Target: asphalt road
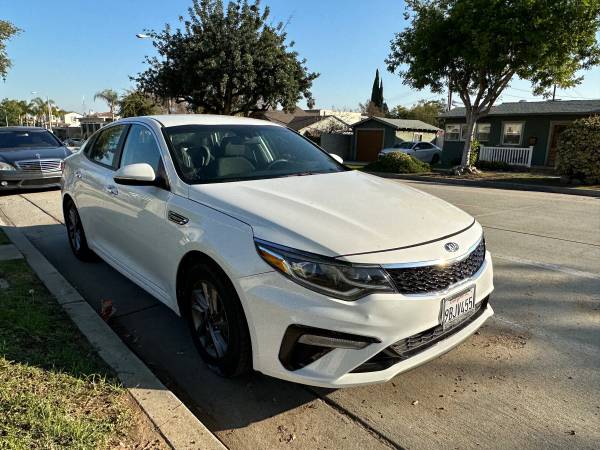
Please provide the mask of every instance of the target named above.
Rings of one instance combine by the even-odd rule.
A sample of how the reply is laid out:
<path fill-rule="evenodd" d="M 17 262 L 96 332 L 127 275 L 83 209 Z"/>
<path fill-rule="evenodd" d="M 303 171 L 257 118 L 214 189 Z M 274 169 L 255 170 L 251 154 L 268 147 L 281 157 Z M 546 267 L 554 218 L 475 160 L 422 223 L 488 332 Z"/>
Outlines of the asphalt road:
<path fill-rule="evenodd" d="M 445 199 L 473 214 L 484 226 L 489 249 L 494 256 L 496 289 L 491 301 L 497 314 L 475 335 L 453 351 L 386 384 L 332 391 L 296 385 L 257 374 L 238 380 L 223 380 L 213 375 L 197 357 L 181 321 L 165 307 L 103 263 L 84 264 L 76 261 L 69 251 L 57 191 L 0 195 L 0 210 L 11 225 L 18 226 L 97 310 L 102 299 L 111 299 L 118 309 L 111 325 L 127 343 L 230 449 L 283 448 L 309 449 L 366 448 L 508 448 L 531 449 L 600 448 L 600 199 L 554 194 L 439 185 L 410 182 L 414 186 Z"/>

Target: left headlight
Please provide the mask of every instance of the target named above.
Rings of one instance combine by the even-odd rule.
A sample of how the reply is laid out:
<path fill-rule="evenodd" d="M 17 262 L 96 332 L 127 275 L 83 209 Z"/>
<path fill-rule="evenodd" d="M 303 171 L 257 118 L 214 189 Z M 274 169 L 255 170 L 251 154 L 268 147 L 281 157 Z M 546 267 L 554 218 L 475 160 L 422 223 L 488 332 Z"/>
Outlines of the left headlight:
<path fill-rule="evenodd" d="M 301 285 L 322 294 L 348 301 L 353 301 L 374 292 L 396 292 L 387 274 L 381 267 L 373 265 L 356 265 L 335 260 L 335 259 L 307 253 L 262 241 L 256 239 L 255 243 L 258 253 L 267 263 L 292 280 Z"/>
<path fill-rule="evenodd" d="M 4 162 L 0 162 L 0 171 L 9 171 L 16 170 L 16 168 L 12 165 L 8 163 Z"/>

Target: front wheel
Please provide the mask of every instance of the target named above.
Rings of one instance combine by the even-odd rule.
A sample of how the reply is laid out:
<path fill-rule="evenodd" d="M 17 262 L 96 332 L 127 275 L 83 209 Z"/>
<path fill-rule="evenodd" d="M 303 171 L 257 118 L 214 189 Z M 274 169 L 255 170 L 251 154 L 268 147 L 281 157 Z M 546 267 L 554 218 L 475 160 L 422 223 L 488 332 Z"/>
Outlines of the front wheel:
<path fill-rule="evenodd" d="M 191 268 L 187 274 L 184 294 L 186 302 L 184 314 L 195 345 L 202 358 L 210 368 L 221 376 L 230 377 L 241 375 L 250 371 L 251 367 L 251 347 L 249 334 L 245 317 L 240 301 L 234 288 L 226 277 L 210 265 L 203 263 L 199 263 Z"/>
<path fill-rule="evenodd" d="M 73 253 L 79 260 L 86 261 L 94 261 L 96 257 L 93 251 L 88 246 L 86 237 L 80 217 L 76 207 L 72 201 L 68 201 L 65 207 L 64 212 L 65 223 L 67 230 L 69 243 Z"/>

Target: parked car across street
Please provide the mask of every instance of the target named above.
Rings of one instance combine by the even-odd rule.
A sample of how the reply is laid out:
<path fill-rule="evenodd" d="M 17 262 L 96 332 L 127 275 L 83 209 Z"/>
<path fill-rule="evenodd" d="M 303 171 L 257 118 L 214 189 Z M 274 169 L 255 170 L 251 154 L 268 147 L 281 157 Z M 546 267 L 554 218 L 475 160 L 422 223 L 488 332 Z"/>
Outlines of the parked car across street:
<path fill-rule="evenodd" d="M 390 148 L 385 148 L 380 151 L 378 156 L 381 157 L 390 153 L 399 152 L 407 154 L 419 160 L 432 164 L 438 163 L 441 159 L 442 149 L 431 143 L 427 142 L 412 142 L 406 141 L 396 144 Z"/>
<path fill-rule="evenodd" d="M 66 159 L 62 185 L 63 209 L 71 248 L 77 257 L 86 261 L 97 255 L 174 310 L 187 322 L 195 345 L 208 366 L 228 377 L 253 369 L 278 378 L 325 387 L 340 387 L 382 382 L 445 353 L 475 332 L 493 313 L 488 300 L 493 289 L 492 264 L 480 224 L 468 214 L 439 199 L 412 188 L 347 168 L 307 139 L 279 125 L 253 119 L 204 115 L 171 115 L 123 119 L 106 126 L 87 140 L 81 151 Z"/>

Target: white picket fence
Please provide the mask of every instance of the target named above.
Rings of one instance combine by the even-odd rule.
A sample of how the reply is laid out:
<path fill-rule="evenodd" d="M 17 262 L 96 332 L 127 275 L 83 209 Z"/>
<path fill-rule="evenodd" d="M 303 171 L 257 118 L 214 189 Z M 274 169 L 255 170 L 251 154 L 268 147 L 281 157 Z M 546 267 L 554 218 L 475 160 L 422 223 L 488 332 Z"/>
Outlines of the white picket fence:
<path fill-rule="evenodd" d="M 479 159 L 485 161 L 499 161 L 514 165 L 531 167 L 531 164 L 533 152 L 533 146 L 527 147 L 495 147 L 481 146 L 480 149 Z"/>

